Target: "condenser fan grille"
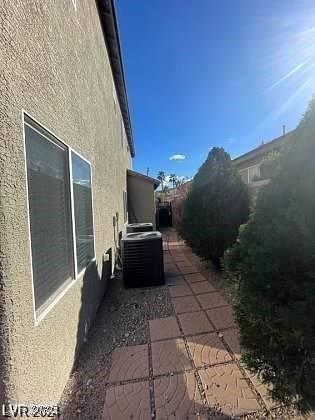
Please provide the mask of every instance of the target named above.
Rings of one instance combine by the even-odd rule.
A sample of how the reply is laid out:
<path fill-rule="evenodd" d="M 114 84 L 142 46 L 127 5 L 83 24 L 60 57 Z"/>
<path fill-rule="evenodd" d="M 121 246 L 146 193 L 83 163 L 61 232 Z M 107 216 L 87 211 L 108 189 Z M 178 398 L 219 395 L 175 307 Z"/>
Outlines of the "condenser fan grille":
<path fill-rule="evenodd" d="M 150 233 L 140 233 L 136 235 L 134 233 L 125 235 L 122 239 L 123 272 L 123 278 L 125 287 L 146 287 L 164 284 L 163 252 L 162 245 L 162 237 L 160 233 L 156 232 Z"/>
<path fill-rule="evenodd" d="M 127 233 L 138 232 L 146 232 L 153 231 L 153 224 L 151 223 L 135 223 L 127 225 Z"/>

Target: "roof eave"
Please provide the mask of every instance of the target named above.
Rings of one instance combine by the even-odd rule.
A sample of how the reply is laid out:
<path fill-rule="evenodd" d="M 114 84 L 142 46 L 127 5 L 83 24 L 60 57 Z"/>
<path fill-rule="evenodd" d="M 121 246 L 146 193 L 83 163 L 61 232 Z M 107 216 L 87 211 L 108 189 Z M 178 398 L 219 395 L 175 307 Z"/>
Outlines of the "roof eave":
<path fill-rule="evenodd" d="M 133 158 L 135 155 L 135 148 L 133 138 L 132 128 L 128 102 L 125 79 L 124 75 L 123 64 L 121 49 L 119 38 L 119 33 L 114 1 L 115 0 L 97 0 L 97 4 L 105 41 L 110 61 L 111 66 L 118 99 L 126 132 L 131 155 Z"/>
<path fill-rule="evenodd" d="M 246 161 L 256 157 L 260 155 L 264 155 L 267 152 L 277 147 L 279 147 L 283 144 L 287 142 L 292 136 L 295 130 L 293 130 L 282 136 L 281 136 L 270 141 L 234 159 L 233 160 L 233 164 L 238 165 L 236 164 L 242 163 Z"/>
<path fill-rule="evenodd" d="M 154 189 L 157 189 L 160 184 L 160 181 L 156 179 L 143 174 L 132 170 L 128 168 L 127 173 L 130 177 L 131 176 L 137 177 L 153 184 L 154 185 Z"/>

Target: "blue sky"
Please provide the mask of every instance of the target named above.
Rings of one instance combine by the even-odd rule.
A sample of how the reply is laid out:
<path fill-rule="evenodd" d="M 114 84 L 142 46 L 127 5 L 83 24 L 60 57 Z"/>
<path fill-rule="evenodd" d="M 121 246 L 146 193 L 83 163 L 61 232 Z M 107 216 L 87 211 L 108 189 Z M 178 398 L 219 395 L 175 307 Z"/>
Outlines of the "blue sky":
<path fill-rule="evenodd" d="M 159 170 L 183 176 L 193 176 L 205 159 L 209 150 L 214 146 L 222 146 L 234 157 L 280 135 L 284 123 L 288 131 L 296 127 L 314 91 L 315 67 L 315 1 L 303 0 L 296 1 L 288 0 L 135 0 L 116 0 L 127 87 L 136 148 L 136 157 L 133 163 L 133 169 L 143 172 L 149 167 L 151 176 L 156 176 Z M 174 160 L 168 159 L 175 154 L 184 155 L 186 159 Z"/>

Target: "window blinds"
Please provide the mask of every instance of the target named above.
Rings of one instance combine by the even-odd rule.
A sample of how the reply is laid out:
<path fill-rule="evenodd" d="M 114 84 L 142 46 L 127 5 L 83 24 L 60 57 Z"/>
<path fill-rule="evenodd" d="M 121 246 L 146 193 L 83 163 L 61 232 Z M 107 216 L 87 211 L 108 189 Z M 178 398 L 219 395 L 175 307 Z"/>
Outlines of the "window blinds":
<path fill-rule="evenodd" d="M 94 248 L 94 239 L 93 222 L 92 201 L 91 176 L 90 165 L 76 154 L 71 152 L 72 166 L 73 198 L 74 205 L 75 221 L 76 255 L 77 253 L 77 272 L 80 273 L 89 263 L 95 257 Z"/>
<path fill-rule="evenodd" d="M 30 126 L 25 125 L 25 134 L 27 169 L 29 204 L 32 260 L 35 306 L 36 310 L 44 309 L 62 286 L 67 282 L 74 278 L 73 249 L 70 204 L 70 197 L 69 178 L 67 158 L 67 148 L 60 143 L 52 141 Z"/>

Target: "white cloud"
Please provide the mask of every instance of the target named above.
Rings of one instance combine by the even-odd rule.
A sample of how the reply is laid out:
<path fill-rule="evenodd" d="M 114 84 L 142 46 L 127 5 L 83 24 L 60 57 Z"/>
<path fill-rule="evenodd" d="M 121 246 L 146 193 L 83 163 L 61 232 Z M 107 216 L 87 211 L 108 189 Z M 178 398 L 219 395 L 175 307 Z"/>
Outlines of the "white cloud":
<path fill-rule="evenodd" d="M 186 156 L 182 154 L 175 154 L 171 156 L 170 155 L 169 160 L 176 160 L 174 161 L 185 160 L 186 158 Z"/>

